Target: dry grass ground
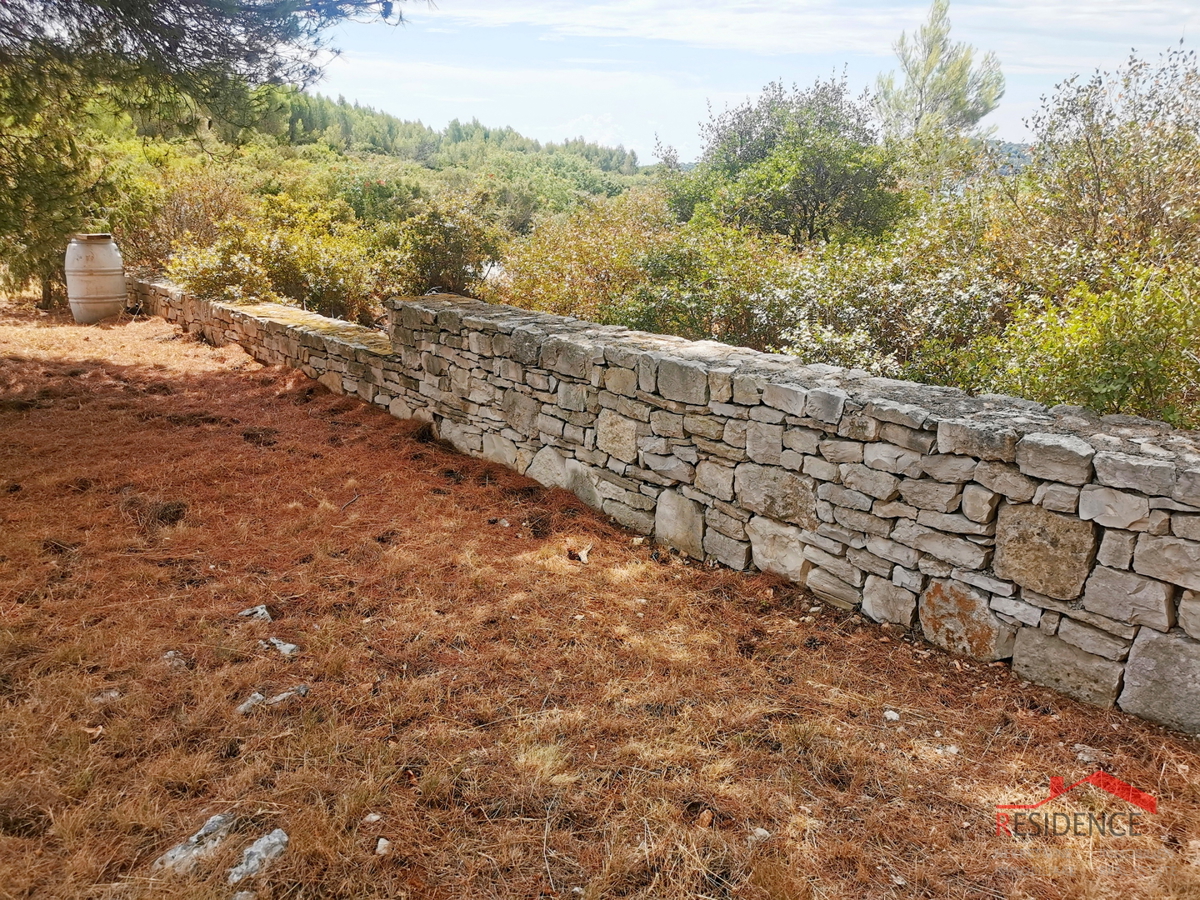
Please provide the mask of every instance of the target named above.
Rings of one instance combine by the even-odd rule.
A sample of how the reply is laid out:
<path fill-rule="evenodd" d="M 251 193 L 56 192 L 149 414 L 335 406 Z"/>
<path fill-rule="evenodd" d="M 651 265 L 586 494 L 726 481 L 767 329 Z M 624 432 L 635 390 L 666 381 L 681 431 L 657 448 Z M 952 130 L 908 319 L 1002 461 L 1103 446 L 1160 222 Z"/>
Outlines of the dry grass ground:
<path fill-rule="evenodd" d="M 229 898 L 224 873 L 251 840 L 277 826 L 291 834 L 289 850 L 254 886 L 259 898 L 535 898 L 1200 897 L 1200 747 L 1192 740 L 1016 682 L 1007 668 L 956 660 L 905 634 L 864 623 L 778 581 L 685 563 L 613 526 L 569 496 L 428 442 L 417 428 L 284 370 L 262 368 L 239 351 L 184 340 L 158 319 L 84 328 L 13 303 L 0 311 L 0 898 Z M 1100 766 L 1159 798 L 1141 837 L 1008 839 L 994 835 L 993 805 L 1044 797 L 1050 776 L 1080 779 Z M 150 863 L 218 811 L 236 815 L 237 831 L 193 878 L 155 878 Z M 309 695 L 241 716 L 234 710 L 256 690 L 269 696 L 304 683 Z M 1057 802 L 1060 809 L 1123 810 L 1123 804 L 1088 786 Z M 301 647 L 294 661 L 258 643 L 271 636 Z M 266 603 L 276 621 L 242 619 L 239 610 Z M 379 836 L 393 842 L 390 855 L 375 855 Z M 1113 863 L 1113 849 L 1143 854 Z M 1063 850 L 1048 862 L 1029 853 Z"/>

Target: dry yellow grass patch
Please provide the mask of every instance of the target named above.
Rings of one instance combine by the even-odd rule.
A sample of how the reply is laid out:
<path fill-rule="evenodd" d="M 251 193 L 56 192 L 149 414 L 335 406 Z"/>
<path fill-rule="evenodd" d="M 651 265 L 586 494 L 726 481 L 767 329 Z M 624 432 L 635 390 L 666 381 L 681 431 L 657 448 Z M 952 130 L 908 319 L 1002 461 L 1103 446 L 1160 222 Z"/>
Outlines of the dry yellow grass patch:
<path fill-rule="evenodd" d="M 283 370 L 262 368 L 236 350 L 180 340 L 163 321 L 127 321 L 87 329 L 10 304 L 0 319 L 0 898 L 229 898 L 224 873 L 250 841 L 279 826 L 292 836 L 288 852 L 253 885 L 260 898 L 538 898 L 1186 897 L 1200 895 L 1200 753 L 1195 742 L 1113 712 L 1098 711 L 1012 680 L 1008 669 L 954 660 L 913 638 L 829 609 L 811 614 L 812 598 L 781 582 L 686 563 L 616 528 L 569 496 L 418 439 L 413 427 Z M 1076 780 L 1097 767 L 1079 760 L 1077 744 L 1097 748 L 1103 767 L 1160 800 L 1139 838 L 1012 843 L 994 835 L 993 805 L 1043 797 L 1051 775 Z M 236 816 L 236 833 L 191 879 L 155 877 L 150 863 L 218 811 Z M 269 697 L 304 683 L 310 693 L 239 716 L 234 709 L 256 691 Z M 1069 867 L 1002 855 L 1031 848 L 1066 850 Z M 1101 849 L 1134 849 L 1160 855 L 1107 870 Z M 1071 800 L 1095 811 L 1121 807 L 1089 787 Z M 273 637 L 300 646 L 295 660 L 260 642 Z M 238 617 L 241 609 L 265 603 L 275 621 Z M 392 842 L 390 855 L 374 854 L 380 836 Z M 586 565 L 567 556 L 591 544 Z"/>

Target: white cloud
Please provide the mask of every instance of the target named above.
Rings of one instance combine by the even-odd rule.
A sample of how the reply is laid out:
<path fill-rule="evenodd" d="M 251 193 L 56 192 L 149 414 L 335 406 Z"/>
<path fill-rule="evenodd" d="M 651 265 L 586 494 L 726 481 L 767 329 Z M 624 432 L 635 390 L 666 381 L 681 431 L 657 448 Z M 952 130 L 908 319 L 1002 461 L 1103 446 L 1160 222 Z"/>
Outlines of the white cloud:
<path fill-rule="evenodd" d="M 671 41 L 696 47 L 745 51 L 760 54 L 841 53 L 887 56 L 897 35 L 918 26 L 927 13 L 927 3 L 835 2 L 831 0 L 687 0 L 606 0 L 602 2 L 568 2 L 564 0 L 525 0 L 515 3 L 498 3 L 493 0 L 440 0 L 436 8 L 413 7 L 410 18 L 419 22 L 452 21 L 474 27 L 530 26 L 561 35 Z M 1200 30 L 1200 6 L 1178 0 L 1094 0 L 1083 4 L 1074 0 L 1003 0 L 984 4 L 955 3 L 950 9 L 956 37 L 996 51 L 1012 70 L 1043 72 L 1092 66 L 1110 57 L 1114 47 L 1156 51 Z"/>

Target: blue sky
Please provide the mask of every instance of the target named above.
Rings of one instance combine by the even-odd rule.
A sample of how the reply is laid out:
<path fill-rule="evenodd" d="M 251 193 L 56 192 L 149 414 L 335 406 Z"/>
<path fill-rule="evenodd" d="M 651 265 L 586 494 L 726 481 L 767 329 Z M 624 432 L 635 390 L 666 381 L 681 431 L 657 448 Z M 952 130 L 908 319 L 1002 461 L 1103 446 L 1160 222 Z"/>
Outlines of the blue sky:
<path fill-rule="evenodd" d="M 604 0 L 440 0 L 434 5 L 412 0 L 404 4 L 405 26 L 345 23 L 328 36 L 342 54 L 330 62 L 317 89 L 440 128 L 453 118 L 511 127 L 542 141 L 578 136 L 635 149 L 644 163 L 653 160 L 656 136 L 689 160 L 700 152 L 699 123 L 707 118 L 707 103 L 718 109 L 755 95 L 771 79 L 804 85 L 844 69 L 855 90 L 873 85 L 877 74 L 895 68 L 892 46 L 902 31 L 916 29 L 927 15 L 927 3 L 814 0 Z M 984 4 L 951 0 L 952 37 L 998 55 L 1009 86 L 1000 108 L 988 119 L 1002 139 L 1020 140 L 1028 136 L 1023 122 L 1055 84 L 1072 74 L 1116 67 L 1134 50 L 1151 58 L 1183 39 L 1188 47 L 1200 33 L 1200 0 L 1092 0 L 1005 0 Z"/>

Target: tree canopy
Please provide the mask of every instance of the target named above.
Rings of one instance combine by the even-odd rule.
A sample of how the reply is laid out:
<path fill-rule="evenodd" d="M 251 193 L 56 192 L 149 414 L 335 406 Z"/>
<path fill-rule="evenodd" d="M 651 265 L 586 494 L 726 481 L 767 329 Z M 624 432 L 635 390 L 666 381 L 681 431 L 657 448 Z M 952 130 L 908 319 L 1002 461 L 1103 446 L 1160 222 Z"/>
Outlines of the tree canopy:
<path fill-rule="evenodd" d="M 887 134 L 907 138 L 938 134 L 955 135 L 974 128 L 982 118 L 995 109 L 1004 93 L 1005 81 L 995 54 L 989 52 L 976 64 L 974 48 L 970 44 L 950 42 L 949 0 L 934 0 L 927 20 L 911 40 L 905 32 L 894 46 L 904 80 L 902 85 L 897 85 L 894 72 L 880 77 L 877 83 L 876 108 Z"/>

